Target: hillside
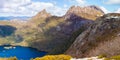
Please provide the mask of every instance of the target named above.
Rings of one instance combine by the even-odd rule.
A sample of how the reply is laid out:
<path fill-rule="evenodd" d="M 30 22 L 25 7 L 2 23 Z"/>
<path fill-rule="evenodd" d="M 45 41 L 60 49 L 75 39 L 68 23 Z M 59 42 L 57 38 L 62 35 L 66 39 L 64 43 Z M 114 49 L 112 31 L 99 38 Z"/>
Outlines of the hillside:
<path fill-rule="evenodd" d="M 22 22 L 16 21 L 5 21 L 3 22 L 5 23 L 1 23 L 4 21 L 1 21 L 0 20 L 1 25 L 8 25 L 16 28 L 16 30 L 12 33 L 11 34 L 11 35 L 4 37 L 0 37 L 2 42 L 1 43 L 0 41 L 1 45 L 8 44 L 16 45 L 27 46 L 31 47 L 36 48 L 41 51 L 46 51 L 50 53 L 48 54 L 57 54 L 64 53 L 74 41 L 78 34 L 79 34 L 85 30 L 93 23 L 96 18 L 101 16 L 101 15 L 105 14 L 99 10 L 92 7 L 87 7 L 83 8 L 78 6 L 77 7 L 73 6 L 74 7 L 71 7 L 65 15 L 61 17 L 53 16 L 44 10 L 40 12 L 35 16 L 34 16 L 29 20 L 24 22 L 20 21 Z M 85 11 L 83 10 L 84 8 L 85 10 Z M 77 12 L 74 11 L 78 10 L 77 11 Z M 94 17 L 93 19 L 91 18 Z M 87 8 L 87 12 L 86 10 Z M 78 12 L 80 13 L 77 13 Z M 84 12 L 86 13 L 83 13 Z M 81 15 L 78 15 L 79 14 Z M 84 14 L 86 15 L 83 15 Z M 99 13 L 99 16 L 98 15 Z M 85 17 L 82 17 L 83 16 Z M 90 17 L 87 17 L 88 16 Z"/>
<path fill-rule="evenodd" d="M 84 18 L 79 15 L 76 15 L 79 13 L 74 13 L 74 11 L 78 10 L 78 11 L 81 15 L 83 14 L 79 12 L 82 12 L 78 9 L 82 7 L 75 7 L 72 9 L 70 8 L 66 14 L 62 17 L 52 16 L 44 10 L 43 9 L 44 13 L 44 16 L 42 17 L 40 17 L 36 19 L 36 17 L 37 15 L 37 17 L 41 15 L 41 13 L 39 13 L 34 17 L 33 16 L 32 21 L 34 21 L 41 22 L 37 25 L 40 31 L 39 31 L 37 35 L 36 33 L 36 37 L 37 38 L 33 39 L 38 41 L 33 41 L 33 44 L 32 42 L 31 46 L 39 49 L 44 51 L 48 51 L 51 53 L 49 54 L 54 53 L 62 53 L 66 50 L 68 49 L 68 48 L 72 43 L 76 37 L 76 36 L 73 35 L 76 34 L 76 35 L 79 34 L 89 27 L 90 24 L 94 22 L 93 21 L 91 18 L 91 20 L 86 17 L 84 17 Z M 98 12 L 101 12 L 100 14 L 102 15 L 104 13 L 102 12 L 98 10 L 95 9 L 91 11 L 95 12 L 94 11 L 94 10 Z M 76 33 L 74 32 L 78 30 L 82 30 L 81 31 Z M 92 12 L 89 12 L 92 13 L 88 15 L 93 16 Z M 74 36 L 73 39 L 70 39 L 71 36 Z M 93 15 L 96 15 L 96 18 L 100 16 L 97 16 L 97 12 L 96 14 Z M 92 9 L 94 8 L 89 8 L 88 11 Z M 47 19 L 46 17 L 47 15 Z M 87 13 L 86 14 L 87 16 Z M 68 15 L 69 14 L 71 15 Z M 41 43 L 43 44 L 40 44 Z"/>
<path fill-rule="evenodd" d="M 66 52 L 66 54 L 68 54 L 74 57 L 87 57 L 94 56 L 103 55 L 107 55 L 109 57 L 115 55 L 119 55 L 120 53 L 120 47 L 119 49 L 120 43 L 119 45 L 120 41 L 120 14 L 118 13 L 109 13 L 111 14 L 107 14 L 99 18 L 97 18 L 97 20 L 85 31 L 77 37 L 75 41 L 71 46 Z"/>

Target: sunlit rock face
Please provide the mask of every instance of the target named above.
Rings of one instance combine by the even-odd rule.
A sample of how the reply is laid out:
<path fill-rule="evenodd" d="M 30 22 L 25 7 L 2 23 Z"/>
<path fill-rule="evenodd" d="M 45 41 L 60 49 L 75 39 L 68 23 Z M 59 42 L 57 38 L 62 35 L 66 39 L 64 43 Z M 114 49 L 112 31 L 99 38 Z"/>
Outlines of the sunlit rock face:
<path fill-rule="evenodd" d="M 74 15 L 81 16 L 79 17 L 85 18 L 90 20 L 94 20 L 98 17 L 102 16 L 104 13 L 99 7 L 95 6 L 88 6 L 84 7 L 76 6 L 72 6 L 68 11 L 65 16 L 66 19 L 71 17 L 74 18 Z"/>

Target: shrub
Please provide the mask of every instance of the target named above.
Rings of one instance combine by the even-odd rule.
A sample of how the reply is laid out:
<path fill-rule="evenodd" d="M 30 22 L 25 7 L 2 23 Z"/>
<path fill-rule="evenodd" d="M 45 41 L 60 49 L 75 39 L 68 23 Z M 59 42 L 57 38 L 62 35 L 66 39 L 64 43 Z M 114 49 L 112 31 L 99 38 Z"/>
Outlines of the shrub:
<path fill-rule="evenodd" d="M 102 54 L 98 56 L 98 59 L 103 58 L 107 57 L 106 56 L 105 54 Z"/>
<path fill-rule="evenodd" d="M 48 55 L 40 58 L 39 57 L 32 60 L 70 60 L 72 57 L 68 55 Z"/>
<path fill-rule="evenodd" d="M 118 56 L 112 56 L 111 59 L 118 60 L 120 60 L 120 55 L 116 55 Z"/>
<path fill-rule="evenodd" d="M 104 56 L 104 60 L 120 60 L 120 55 L 116 55 L 118 56 L 113 56 L 109 58 L 105 57 Z"/>
<path fill-rule="evenodd" d="M 0 58 L 0 60 L 19 60 L 15 57 L 11 57 L 9 58 Z"/>

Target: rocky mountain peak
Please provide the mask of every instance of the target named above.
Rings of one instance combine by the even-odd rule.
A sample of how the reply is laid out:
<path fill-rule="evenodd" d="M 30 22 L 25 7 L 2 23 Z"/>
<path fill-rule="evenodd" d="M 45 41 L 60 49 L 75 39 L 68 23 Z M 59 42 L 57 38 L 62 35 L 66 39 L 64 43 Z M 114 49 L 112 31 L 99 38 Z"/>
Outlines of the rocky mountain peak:
<path fill-rule="evenodd" d="M 120 54 L 120 49 L 118 49 L 120 45 L 119 43 L 120 41 L 120 14 L 118 13 L 119 14 L 115 13 L 111 13 L 107 14 L 99 18 L 97 18 L 97 19 L 88 29 L 78 36 L 74 42 L 71 46 L 67 51 L 66 53 L 71 55 L 75 57 L 84 57 L 97 56 L 102 54 L 106 54 L 107 56 L 111 56 L 115 55 Z M 115 52 L 116 51 L 118 52 Z"/>
<path fill-rule="evenodd" d="M 74 16 L 72 15 L 77 15 L 77 16 L 91 20 L 95 20 L 98 16 L 99 17 L 104 14 L 102 10 L 95 6 L 88 6 L 84 7 L 76 6 L 72 6 L 67 12 L 65 15 L 65 18 L 69 18 Z"/>
<path fill-rule="evenodd" d="M 50 13 L 46 13 L 48 12 L 44 9 L 42 11 L 37 14 L 48 14 Z"/>
<path fill-rule="evenodd" d="M 51 14 L 49 13 L 44 9 L 37 14 L 37 15 L 33 17 L 34 19 L 41 18 L 46 18 L 51 16 Z"/>
<path fill-rule="evenodd" d="M 104 12 L 104 10 L 103 12 L 99 6 L 91 5 L 92 6 L 87 6 L 89 7 L 97 10 L 102 12 L 103 14 Z"/>

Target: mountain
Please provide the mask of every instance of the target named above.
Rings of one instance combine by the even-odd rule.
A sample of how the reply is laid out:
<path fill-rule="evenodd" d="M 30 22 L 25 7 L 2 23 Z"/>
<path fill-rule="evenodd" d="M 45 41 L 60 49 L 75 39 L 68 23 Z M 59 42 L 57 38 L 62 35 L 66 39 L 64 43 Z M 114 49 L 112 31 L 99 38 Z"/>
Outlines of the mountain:
<path fill-rule="evenodd" d="M 46 18 L 51 16 L 51 14 L 49 13 L 44 9 L 41 11 L 36 15 L 31 18 L 33 19 L 37 19 L 42 18 Z"/>
<path fill-rule="evenodd" d="M 41 51 L 45 51 L 49 53 L 47 54 L 61 54 L 65 52 L 70 46 L 74 41 L 79 34 L 87 29 L 94 21 L 94 19 L 98 18 L 99 17 L 104 14 L 104 13 L 95 8 L 91 7 L 82 7 L 76 6 L 78 7 L 72 6 L 74 7 L 71 7 L 65 15 L 61 17 L 53 16 L 50 14 L 45 10 L 40 11 L 37 15 L 34 16 L 29 20 L 23 23 L 23 22 L 16 21 L 12 22 L 4 21 L 4 24 L 2 23 L 3 21 L 0 21 L 0 22 L 2 25 L 7 25 L 12 26 L 16 28 L 12 34 L 11 32 L 11 35 L 4 37 L 0 37 L 2 42 L 0 42 L 2 45 L 5 44 L 10 44 L 14 45 L 27 46 L 35 48 Z M 15 23 L 17 22 L 17 24 L 13 24 Z M 3 44 L 1 43 L 4 42 Z"/>
<path fill-rule="evenodd" d="M 86 14 L 87 16 L 87 14 L 91 16 L 95 15 L 94 16 L 95 18 L 99 17 L 101 15 L 105 14 L 104 13 L 98 10 L 88 7 L 86 7 L 86 10 L 87 8 L 88 10 L 89 8 L 88 12 L 86 11 L 85 13 L 81 13 L 84 11 L 81 9 L 85 9 L 77 6 L 77 7 L 74 6 L 70 8 L 66 14 L 62 17 L 52 16 L 44 10 L 40 12 L 34 17 L 30 20 L 33 21 L 40 22 L 37 25 L 37 29 L 39 28 L 38 32 L 39 30 L 39 32 L 36 33 L 36 37 L 33 41 L 29 41 L 32 42 L 31 45 L 31 46 L 36 48 L 40 50 L 47 51 L 53 54 L 57 54 L 62 53 L 69 48 L 69 47 L 73 42 L 76 37 L 76 35 L 80 34 L 82 32 L 87 29 L 90 25 L 91 24 L 94 22 L 94 18 L 93 20 L 91 19 L 88 18 L 90 17 L 81 17 L 82 14 Z M 78 11 L 80 13 L 75 12 L 74 14 L 74 11 Z M 91 12 L 94 12 L 92 13 L 89 13 L 89 12 L 90 9 Z M 95 14 L 94 11 L 95 11 L 96 11 Z M 43 13 L 45 14 L 40 14 Z M 43 15 L 45 16 L 40 16 Z M 35 18 L 38 17 L 37 19 Z M 98 16 L 96 15 L 100 15 Z M 78 15 L 79 14 L 81 15 Z M 79 30 L 81 31 L 78 31 Z M 35 41 L 36 40 L 38 41 Z"/>
<path fill-rule="evenodd" d="M 72 6 L 67 12 L 65 15 L 65 18 L 69 18 L 72 17 L 73 18 L 74 14 L 83 18 L 85 18 L 89 20 L 94 20 L 98 17 L 102 16 L 104 13 L 99 7 L 95 6 L 88 6 L 84 7 L 76 6 Z M 72 16 L 72 15 L 73 15 L 73 16 Z"/>
<path fill-rule="evenodd" d="M 22 16 L 21 18 L 20 16 L 16 17 L 12 16 L 7 16 L 9 17 L 0 17 L 0 20 L 15 20 L 13 19 L 20 20 L 27 20 L 31 17 Z"/>
<path fill-rule="evenodd" d="M 87 57 L 94 56 L 103 55 L 103 54 L 109 57 L 110 56 L 116 55 L 120 54 L 120 47 L 119 49 L 120 43 L 119 45 L 120 41 L 120 14 L 118 13 L 110 13 L 108 14 L 107 14 L 99 18 L 97 18 L 97 19 L 90 27 L 77 37 L 73 44 L 71 46 L 66 52 L 66 54 L 70 55 L 77 58 L 80 57 Z"/>
<path fill-rule="evenodd" d="M 88 20 L 84 18 L 82 18 L 76 15 L 76 16 L 73 17 L 75 18 L 65 19 L 64 17 L 50 16 L 46 18 L 47 17 L 42 18 L 44 17 L 41 18 L 41 17 L 37 19 L 34 20 L 33 18 L 32 21 L 33 21 L 37 20 L 35 21 L 40 23 L 37 24 L 37 29 L 39 29 L 36 35 L 36 39 L 32 41 L 31 46 L 37 48 L 37 49 L 50 52 L 51 55 L 51 53 L 54 54 L 63 53 L 69 46 L 72 42 L 72 40 L 70 41 L 69 39 L 73 32 L 77 31 L 77 30 L 82 28 L 81 32 L 80 33 L 84 30 L 93 22 L 92 20 Z M 36 40 L 38 41 L 35 41 Z"/>
<path fill-rule="evenodd" d="M 100 11 L 102 13 L 106 13 L 98 6 L 92 5 L 88 7 L 90 7 L 90 8 Z"/>

